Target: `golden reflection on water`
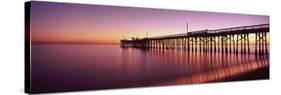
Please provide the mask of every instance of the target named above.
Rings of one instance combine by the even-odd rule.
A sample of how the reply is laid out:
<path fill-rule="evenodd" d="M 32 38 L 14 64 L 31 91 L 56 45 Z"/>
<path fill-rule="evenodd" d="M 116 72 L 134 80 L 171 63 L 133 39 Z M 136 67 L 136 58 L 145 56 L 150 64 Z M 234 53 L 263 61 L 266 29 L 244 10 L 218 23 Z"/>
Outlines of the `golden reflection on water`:
<path fill-rule="evenodd" d="M 190 84 L 201 83 L 205 83 L 211 81 L 218 81 L 226 79 L 228 77 L 235 76 L 239 76 L 241 74 L 250 72 L 258 69 L 263 67 L 267 67 L 269 65 L 267 60 L 261 60 L 260 61 L 252 63 L 240 63 L 235 65 L 223 67 L 212 71 L 206 72 L 201 72 L 193 74 L 189 77 L 185 77 L 176 79 L 176 81 L 170 81 L 162 83 L 160 84 Z"/>

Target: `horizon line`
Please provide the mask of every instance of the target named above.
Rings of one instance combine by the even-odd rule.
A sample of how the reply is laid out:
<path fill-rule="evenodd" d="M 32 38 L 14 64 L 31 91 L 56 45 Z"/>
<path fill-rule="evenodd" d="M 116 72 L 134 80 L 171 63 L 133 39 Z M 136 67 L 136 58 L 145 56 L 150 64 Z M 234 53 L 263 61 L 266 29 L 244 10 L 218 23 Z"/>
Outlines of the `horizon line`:
<path fill-rule="evenodd" d="M 49 45 L 64 44 L 71 44 L 86 45 L 118 45 L 121 43 L 116 43 L 112 42 L 114 43 L 100 42 L 74 42 L 68 41 L 70 42 L 64 41 L 31 41 L 31 44 L 34 45 Z"/>

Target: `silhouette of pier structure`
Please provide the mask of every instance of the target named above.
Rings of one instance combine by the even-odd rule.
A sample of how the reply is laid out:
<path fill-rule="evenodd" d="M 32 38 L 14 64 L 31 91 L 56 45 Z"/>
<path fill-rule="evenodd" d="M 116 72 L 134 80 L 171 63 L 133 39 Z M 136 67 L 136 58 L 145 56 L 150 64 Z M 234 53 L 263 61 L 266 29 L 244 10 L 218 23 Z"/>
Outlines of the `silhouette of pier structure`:
<path fill-rule="evenodd" d="M 141 48 L 145 49 L 149 48 L 166 49 L 179 49 L 189 51 L 211 52 L 234 53 L 250 53 L 251 49 L 255 49 L 254 50 L 255 54 L 268 54 L 268 51 L 267 34 L 269 31 L 269 24 L 260 24 L 258 25 L 243 26 L 237 27 L 225 28 L 221 29 L 209 30 L 192 31 L 190 32 L 177 34 L 160 36 L 152 37 L 138 38 L 126 39 L 120 40 L 121 44 L 120 44 L 122 48 Z M 254 43 L 250 43 L 250 41 L 249 34 L 254 35 Z M 250 47 L 250 44 L 254 45 L 254 48 Z"/>

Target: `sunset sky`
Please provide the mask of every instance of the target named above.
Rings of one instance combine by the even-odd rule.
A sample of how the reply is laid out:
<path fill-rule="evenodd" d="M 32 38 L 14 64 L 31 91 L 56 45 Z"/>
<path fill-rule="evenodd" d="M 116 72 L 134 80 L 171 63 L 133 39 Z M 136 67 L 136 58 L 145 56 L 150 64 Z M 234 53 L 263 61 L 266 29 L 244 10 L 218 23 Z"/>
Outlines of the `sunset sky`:
<path fill-rule="evenodd" d="M 180 33 L 186 32 L 186 20 L 189 24 L 189 31 L 201 30 L 206 29 L 213 29 L 226 28 L 236 26 L 240 26 L 260 24 L 264 24 L 269 23 L 269 16 L 253 15 L 231 14 L 220 13 L 200 12 L 191 11 L 169 10 L 155 9 L 141 8 L 121 7 L 107 6 L 93 5 L 79 4 L 59 3 L 39 2 L 33 1 L 31 7 L 31 27 L 32 41 L 60 42 L 67 42 L 90 43 L 96 43 L 107 44 L 118 43 L 121 39 L 129 37 L 146 37 L 146 32 L 149 37 L 156 36 Z"/>

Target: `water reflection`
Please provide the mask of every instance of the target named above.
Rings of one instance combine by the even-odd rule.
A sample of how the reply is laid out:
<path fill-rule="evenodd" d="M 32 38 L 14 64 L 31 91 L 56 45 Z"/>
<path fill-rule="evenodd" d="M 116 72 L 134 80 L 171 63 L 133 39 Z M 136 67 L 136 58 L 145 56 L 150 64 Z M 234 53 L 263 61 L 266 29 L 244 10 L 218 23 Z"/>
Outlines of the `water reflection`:
<path fill-rule="evenodd" d="M 139 82 L 143 82 L 143 84 L 150 85 L 156 85 L 179 84 L 188 84 L 201 83 L 221 81 L 238 80 L 248 79 L 252 79 L 269 78 L 269 72 L 268 70 L 269 66 L 269 55 L 262 55 L 256 56 L 250 53 L 243 54 L 239 53 L 231 53 L 209 52 L 187 52 L 183 50 L 165 49 L 142 49 L 126 48 L 121 49 L 122 53 L 122 62 L 124 65 L 124 73 L 132 73 L 125 76 L 131 78 L 135 75 L 141 78 Z M 258 73 L 266 73 L 268 74 L 261 75 Z M 248 78 L 242 78 L 246 76 Z M 261 69 L 266 69 L 262 71 Z"/>
<path fill-rule="evenodd" d="M 122 48 L 118 45 L 32 45 L 32 50 L 31 55 L 32 65 L 32 88 L 34 92 L 50 92 L 63 91 L 104 89 L 133 87 L 154 86 L 160 85 L 181 84 L 188 84 L 221 81 L 252 79 L 267 79 L 269 76 L 268 66 L 269 68 L 269 59 L 268 55 L 254 56 L 254 54 L 229 53 L 211 52 L 187 52 L 183 50 L 163 49 L 150 49 Z"/>

